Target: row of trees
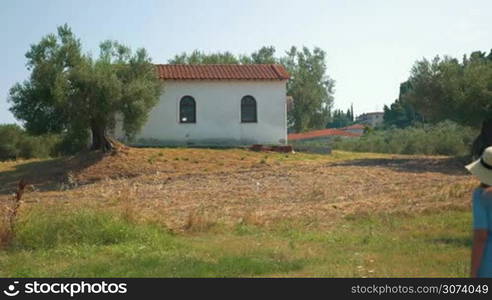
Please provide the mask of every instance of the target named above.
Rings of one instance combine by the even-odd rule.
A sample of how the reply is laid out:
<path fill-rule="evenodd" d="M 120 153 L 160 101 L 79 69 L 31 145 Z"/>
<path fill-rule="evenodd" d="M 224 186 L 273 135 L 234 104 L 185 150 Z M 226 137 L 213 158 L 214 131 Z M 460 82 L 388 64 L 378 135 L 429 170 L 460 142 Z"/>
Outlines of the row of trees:
<path fill-rule="evenodd" d="M 355 118 L 353 110 L 353 105 L 351 105 L 350 109 L 348 109 L 345 113 L 343 110 L 339 109 L 335 109 L 331 114 L 330 120 L 327 124 L 326 128 L 339 128 L 348 126 L 354 124 Z"/>
<path fill-rule="evenodd" d="M 474 143 L 474 154 L 479 155 L 485 147 L 492 145 L 492 49 L 489 53 L 478 51 L 473 52 L 469 56 L 465 55 L 461 60 L 446 56 L 442 58 L 437 56 L 431 60 L 423 59 L 416 62 L 411 70 L 411 74 L 407 81 L 401 84 L 399 98 L 389 107 L 385 107 L 384 121 L 386 125 L 403 128 L 418 122 L 435 123 L 445 120 L 451 120 L 463 125 L 467 125 L 477 128 L 481 127 L 481 133 Z"/>
<path fill-rule="evenodd" d="M 461 61 L 450 57 L 441 58 L 437 56 L 431 61 L 425 59 L 416 62 L 411 71 L 411 75 L 408 81 L 410 88 L 403 96 L 405 100 L 416 108 L 428 122 L 437 122 L 444 119 L 449 119 L 467 125 L 478 126 L 485 120 L 492 119 L 492 49 L 489 54 L 479 51 L 473 52 L 469 57 L 465 55 Z"/>

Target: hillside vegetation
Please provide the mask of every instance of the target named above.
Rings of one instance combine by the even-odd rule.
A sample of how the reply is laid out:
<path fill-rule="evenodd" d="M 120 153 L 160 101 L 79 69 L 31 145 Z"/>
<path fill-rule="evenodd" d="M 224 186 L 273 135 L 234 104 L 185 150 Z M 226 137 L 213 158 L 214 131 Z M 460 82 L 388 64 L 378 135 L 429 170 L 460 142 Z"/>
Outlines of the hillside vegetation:
<path fill-rule="evenodd" d="M 0 198 L 4 216 L 20 177 L 26 178 L 29 185 L 23 198 L 12 244 L 0 251 L 0 276 L 340 276 L 467 276 L 470 236 L 469 198 L 476 181 L 465 173 L 462 161 L 450 157 L 409 156 L 342 152 L 336 151 L 331 155 L 262 153 L 240 150 L 122 148 L 112 156 L 95 152 L 55 159 L 0 162 Z"/>
<path fill-rule="evenodd" d="M 437 124 L 419 124 L 403 128 L 390 128 L 374 130 L 367 133 L 358 139 L 343 139 L 335 141 L 332 146 L 336 149 L 348 151 L 406 154 L 444 155 L 463 156 L 470 155 L 473 141 L 479 133 L 477 129 L 465 126 L 449 121 L 444 121 Z"/>

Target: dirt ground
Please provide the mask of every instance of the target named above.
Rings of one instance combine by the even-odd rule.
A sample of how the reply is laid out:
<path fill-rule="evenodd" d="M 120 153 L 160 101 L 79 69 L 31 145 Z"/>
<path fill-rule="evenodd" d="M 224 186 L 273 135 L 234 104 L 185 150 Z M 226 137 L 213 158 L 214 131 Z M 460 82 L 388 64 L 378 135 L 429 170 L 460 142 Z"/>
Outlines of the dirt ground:
<path fill-rule="evenodd" d="M 29 185 L 23 199 L 25 207 L 37 203 L 61 203 L 65 205 L 87 205 L 126 210 L 130 217 L 146 218 L 163 223 L 172 230 L 181 231 L 197 226 L 246 223 L 266 226 L 286 220 L 299 222 L 306 226 L 330 226 L 340 218 L 385 212 L 418 213 L 422 211 L 469 208 L 471 191 L 478 182 L 466 173 L 462 160 L 444 157 L 408 156 L 339 152 L 335 151 L 332 155 L 261 153 L 238 149 L 224 150 L 171 148 L 161 149 L 124 148 L 114 154 L 86 153 L 73 157 L 45 160 L 35 160 L 0 163 L 0 199 L 4 204 L 10 199 L 20 178 L 25 178 Z"/>

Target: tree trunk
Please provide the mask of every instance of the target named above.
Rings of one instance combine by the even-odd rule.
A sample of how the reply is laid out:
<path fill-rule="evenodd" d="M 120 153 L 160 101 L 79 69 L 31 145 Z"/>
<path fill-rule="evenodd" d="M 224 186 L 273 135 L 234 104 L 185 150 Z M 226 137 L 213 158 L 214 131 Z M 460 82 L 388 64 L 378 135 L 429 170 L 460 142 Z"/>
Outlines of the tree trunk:
<path fill-rule="evenodd" d="M 91 149 L 94 150 L 101 150 L 104 152 L 108 152 L 112 150 L 114 148 L 112 143 L 109 140 L 106 135 L 105 130 L 105 126 L 102 125 L 96 122 L 93 122 L 91 127 L 92 137 L 92 144 Z"/>
<path fill-rule="evenodd" d="M 486 119 L 482 124 L 481 132 L 478 137 L 474 140 L 472 147 L 472 156 L 474 159 L 478 159 L 482 154 L 485 149 L 490 146 L 492 146 L 492 119 Z"/>

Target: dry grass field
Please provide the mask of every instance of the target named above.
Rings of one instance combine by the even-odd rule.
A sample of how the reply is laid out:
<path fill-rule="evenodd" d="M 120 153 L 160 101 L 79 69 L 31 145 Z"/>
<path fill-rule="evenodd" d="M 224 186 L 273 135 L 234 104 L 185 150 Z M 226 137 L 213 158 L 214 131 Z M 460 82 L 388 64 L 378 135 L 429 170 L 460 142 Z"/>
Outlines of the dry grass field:
<path fill-rule="evenodd" d="M 4 215 L 21 176 L 29 183 L 20 208 L 14 243 L 0 251 L 0 276 L 311 276 L 467 276 L 470 239 L 470 194 L 477 182 L 464 172 L 463 162 L 455 158 L 335 152 L 331 155 L 263 153 L 237 149 L 223 150 L 172 148 L 122 148 L 116 154 L 85 153 L 78 156 L 46 160 L 13 161 L 0 163 L 0 199 Z"/>

